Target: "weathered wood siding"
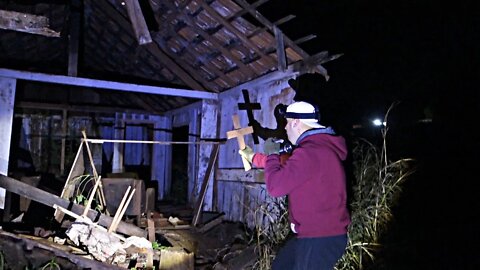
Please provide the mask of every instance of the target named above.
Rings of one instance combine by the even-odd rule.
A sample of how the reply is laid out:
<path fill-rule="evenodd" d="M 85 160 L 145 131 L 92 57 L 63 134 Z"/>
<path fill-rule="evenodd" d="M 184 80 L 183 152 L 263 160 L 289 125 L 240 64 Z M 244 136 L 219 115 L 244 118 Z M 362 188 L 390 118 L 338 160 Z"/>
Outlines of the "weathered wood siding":
<path fill-rule="evenodd" d="M 259 208 L 268 198 L 265 188 L 262 171 L 255 168 L 247 172 L 244 171 L 242 162 L 238 152 L 238 145 L 236 139 L 231 139 L 221 146 L 220 150 L 216 176 L 217 198 L 217 210 L 225 213 L 225 219 L 232 221 L 239 221 L 244 222 L 251 227 L 257 223 L 261 215 L 258 211 Z M 291 103 L 295 94 L 286 81 L 282 81 L 273 84 L 255 85 L 240 87 L 220 94 L 221 110 L 220 137 L 226 137 L 226 132 L 233 129 L 232 117 L 233 113 L 239 115 L 241 126 L 246 127 L 249 122 L 246 110 L 238 110 L 238 103 L 245 103 L 242 93 L 242 89 L 247 89 L 249 93 L 250 103 L 261 103 L 261 110 L 254 110 L 253 113 L 255 119 L 263 126 L 269 128 L 276 128 L 277 124 L 273 113 L 275 106 L 280 103 L 287 104 Z M 245 137 L 245 143 L 256 151 L 262 152 L 263 148 L 263 140 L 259 137 L 259 144 L 255 145 L 251 134 Z"/>
<path fill-rule="evenodd" d="M 12 79 L 0 77 L 0 126 L 1 124 L 0 133 L 0 173 L 4 175 L 8 175 L 9 157 L 11 137 L 11 133 L 13 124 L 13 118 L 14 106 L 16 87 L 16 79 Z M 4 208 L 6 192 L 4 188 L 0 188 L 0 209 Z"/>

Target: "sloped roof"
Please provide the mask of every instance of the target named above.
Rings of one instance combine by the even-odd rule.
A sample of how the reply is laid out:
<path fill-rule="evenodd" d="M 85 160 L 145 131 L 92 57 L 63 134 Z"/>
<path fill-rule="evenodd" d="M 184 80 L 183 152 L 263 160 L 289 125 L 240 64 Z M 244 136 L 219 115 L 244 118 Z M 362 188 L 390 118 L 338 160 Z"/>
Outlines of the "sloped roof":
<path fill-rule="evenodd" d="M 194 90 L 219 93 L 281 69 L 293 63 L 301 63 L 302 72 L 317 72 L 327 76 L 321 64 L 337 57 L 322 52 L 312 57 L 280 31 L 281 23 L 291 18 L 284 18 L 273 24 L 255 9 L 268 1 L 262 0 L 250 4 L 244 0 L 157 0 L 141 1 L 139 7 L 134 0 L 100 0 L 68 1 L 73 4 L 64 5 L 63 1 L 45 1 L 39 4 L 27 4 L 34 1 L 13 0 L 0 3 L 0 9 L 44 16 L 49 19 L 49 28 L 61 34 L 58 38 L 16 31 L 0 29 L 0 68 L 4 68 L 53 74 L 67 75 L 73 67 L 79 77 Z M 97 105 L 110 106 L 127 106 L 118 101 L 127 99 L 132 107 L 156 113 L 161 113 L 191 103 L 194 99 L 184 97 L 123 93 L 108 92 L 108 97 L 100 98 Z M 139 36 L 138 27 L 144 18 L 147 28 L 147 35 Z M 25 90 L 19 95 L 27 101 L 34 101 Z M 62 102 L 74 104 L 76 100 L 65 100 Z M 78 54 L 78 61 L 71 60 Z M 276 50 L 283 45 L 285 50 Z M 48 85 L 39 88 L 49 89 Z"/>

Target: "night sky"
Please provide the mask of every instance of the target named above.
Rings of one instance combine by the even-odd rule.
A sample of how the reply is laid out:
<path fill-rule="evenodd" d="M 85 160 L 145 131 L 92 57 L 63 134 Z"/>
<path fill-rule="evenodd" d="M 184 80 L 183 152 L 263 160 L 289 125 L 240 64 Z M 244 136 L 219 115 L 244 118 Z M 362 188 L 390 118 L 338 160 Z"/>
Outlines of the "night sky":
<path fill-rule="evenodd" d="M 395 101 L 400 101 L 397 111 L 403 115 L 403 120 L 412 121 L 427 117 L 449 117 L 444 110 L 453 111 L 463 109 L 467 106 L 479 107 L 477 78 L 480 74 L 480 9 L 475 1 L 460 1 L 443 3 L 421 0 L 409 1 L 353 0 L 298 0 L 294 1 L 271 1 L 258 10 L 274 21 L 288 14 L 295 14 L 297 18 L 279 27 L 293 40 L 311 34 L 316 34 L 318 38 L 299 45 L 311 54 L 325 50 L 332 54 L 343 53 L 343 57 L 323 65 L 329 70 L 330 80 L 326 83 L 319 77 L 315 83 L 315 87 L 308 86 L 311 95 L 317 96 L 325 114 L 329 114 L 333 120 L 352 123 L 365 121 L 375 116 L 383 116 L 387 108 Z"/>
<path fill-rule="evenodd" d="M 398 206 L 394 207 L 394 221 L 385 236 L 379 262 L 373 269 L 480 269 L 480 258 L 476 253 L 480 239 L 480 192 L 478 188 L 480 139 L 478 130 L 480 101 L 479 97 L 480 57 L 480 2 L 476 1 L 443 1 L 407 0 L 403 1 L 357 0 L 298 0 L 294 1 L 271 1 L 259 10 L 273 21 L 292 13 L 298 17 L 280 28 L 293 40 L 311 34 L 317 34 L 317 39 L 299 45 L 311 54 L 325 50 L 332 54 L 343 53 L 343 57 L 323 65 L 329 70 L 330 79 L 327 83 L 319 76 L 300 76 L 301 95 L 319 103 L 323 121 L 348 131 L 355 124 L 363 124 L 366 130 L 368 121 L 374 117 L 382 117 L 393 102 L 400 102 L 390 114 L 388 140 L 390 157 L 413 157 L 416 161 L 417 171 L 413 177 L 406 182 Z M 418 123 L 423 118 L 432 118 L 431 123 Z M 378 131 L 372 130 L 370 135 Z"/>

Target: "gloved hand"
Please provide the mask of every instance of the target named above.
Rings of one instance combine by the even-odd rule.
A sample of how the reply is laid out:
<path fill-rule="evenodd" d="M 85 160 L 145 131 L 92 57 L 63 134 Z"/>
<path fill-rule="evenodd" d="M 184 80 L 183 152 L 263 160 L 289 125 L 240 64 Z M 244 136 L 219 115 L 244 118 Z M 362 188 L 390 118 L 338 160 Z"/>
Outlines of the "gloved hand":
<path fill-rule="evenodd" d="M 255 154 L 253 151 L 253 149 L 248 146 L 247 146 L 243 149 L 239 150 L 239 154 L 244 158 L 251 164 L 252 164 L 253 160 L 253 158 Z"/>
<path fill-rule="evenodd" d="M 274 142 L 274 138 L 268 138 L 264 143 L 264 153 L 267 155 L 275 154 L 279 154 L 280 148 L 280 143 L 278 143 Z"/>

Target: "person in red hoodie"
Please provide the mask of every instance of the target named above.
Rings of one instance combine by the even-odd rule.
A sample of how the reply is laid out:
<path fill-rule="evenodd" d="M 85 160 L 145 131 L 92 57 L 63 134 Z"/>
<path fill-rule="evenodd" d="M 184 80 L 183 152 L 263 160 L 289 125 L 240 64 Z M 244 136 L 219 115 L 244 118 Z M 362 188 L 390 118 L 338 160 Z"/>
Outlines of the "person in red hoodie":
<path fill-rule="evenodd" d="M 289 140 L 294 146 L 291 156 L 283 163 L 272 138 L 266 140 L 264 146 L 267 153 L 254 153 L 250 146 L 238 151 L 245 158 L 256 167 L 264 169 L 265 180 L 268 194 L 274 197 L 288 196 L 289 219 L 291 224 L 291 228 L 296 237 L 291 238 L 278 252 L 272 265 L 273 270 L 283 269 L 288 270 L 331 270 L 344 253 L 347 243 L 347 229 L 350 222 L 350 216 L 347 206 L 346 174 L 344 168 L 343 163 L 347 156 L 347 150 L 346 143 L 343 137 L 336 135 L 332 128 L 323 126 L 318 122 L 319 114 L 315 106 L 307 102 L 299 101 L 291 104 L 287 107 L 284 116 L 287 120 L 285 128 Z"/>

